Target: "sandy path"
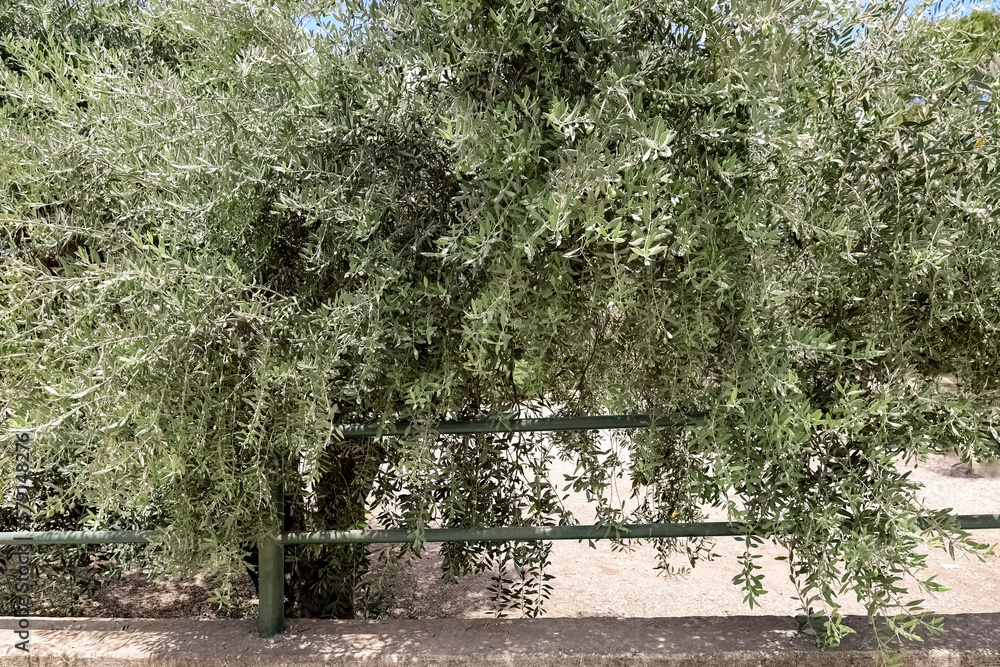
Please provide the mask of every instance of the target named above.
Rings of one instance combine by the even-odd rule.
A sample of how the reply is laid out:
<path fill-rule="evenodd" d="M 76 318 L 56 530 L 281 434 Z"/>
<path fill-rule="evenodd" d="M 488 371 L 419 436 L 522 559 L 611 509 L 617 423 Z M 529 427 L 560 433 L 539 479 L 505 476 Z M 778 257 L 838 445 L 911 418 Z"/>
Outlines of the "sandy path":
<path fill-rule="evenodd" d="M 554 542 L 549 573 L 554 574 L 552 595 L 546 604 L 547 617 L 605 616 L 613 617 L 700 616 L 747 615 L 786 615 L 799 613 L 800 608 L 784 562 L 772 560 L 785 552 L 771 543 L 762 547 L 765 595 L 760 599 L 761 605 L 751 611 L 744 602 L 742 591 L 731 582 L 740 570 L 736 558 L 743 548 L 732 538 L 718 538 L 715 550 L 721 557 L 711 562 L 700 562 L 687 577 L 667 577 L 657 574 L 655 553 L 650 545 L 641 545 L 631 551 L 614 551 L 608 542 L 597 542 L 594 550 L 585 542 Z M 474 576 L 447 586 L 440 581 L 440 561 L 437 548 L 431 544 L 424 557 L 407 570 L 397 590 L 399 597 L 396 614 L 415 618 L 478 617 L 492 616 L 487 590 L 489 575 Z M 1000 465 L 988 468 L 977 466 L 970 476 L 962 469 L 953 467 L 957 459 L 937 457 L 919 466 L 912 476 L 924 484 L 927 505 L 937 508 L 951 507 L 959 514 L 1000 513 Z M 928 575 L 937 575 L 937 581 L 952 589 L 928 601 L 928 607 L 939 613 L 1000 612 L 1000 559 L 994 557 L 986 562 L 960 557 L 953 561 L 946 552 L 937 551 L 929 555 Z M 582 523 L 590 523 L 594 517 L 581 496 L 571 496 L 566 503 Z M 981 541 L 993 544 L 1000 542 L 1000 531 L 976 531 Z M 844 613 L 863 614 L 864 608 L 853 600 L 844 600 Z M 572 466 L 559 464 L 554 473 L 572 472 Z M 716 510 L 709 520 L 724 520 L 724 514 Z"/>

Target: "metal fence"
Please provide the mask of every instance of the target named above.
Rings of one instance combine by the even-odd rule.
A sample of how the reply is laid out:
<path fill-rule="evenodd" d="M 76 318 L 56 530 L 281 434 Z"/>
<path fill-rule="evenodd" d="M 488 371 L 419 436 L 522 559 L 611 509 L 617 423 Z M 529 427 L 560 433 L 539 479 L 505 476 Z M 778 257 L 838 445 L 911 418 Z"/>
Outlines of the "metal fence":
<path fill-rule="evenodd" d="M 524 526 L 426 529 L 420 532 L 403 529 L 379 529 L 280 533 L 275 525 L 274 536 L 261 541 L 259 545 L 259 590 L 258 629 L 261 637 L 272 637 L 284 629 L 284 547 L 288 545 L 315 544 L 350 544 L 428 542 L 462 542 L 632 539 L 738 536 L 756 533 L 751 528 L 725 522 L 698 522 L 691 523 L 629 524 L 621 526 L 598 525 Z M 664 416 L 626 415 L 449 421 L 435 423 L 431 427 L 437 434 L 466 434 L 598 430 L 661 427 L 696 423 L 702 413 L 674 413 Z M 90 531 L 22 532 L 0 532 L 0 544 L 99 544 L 148 543 L 154 535 L 154 531 Z M 341 432 L 344 438 L 399 436 L 414 433 L 419 427 L 411 423 L 342 425 Z M 1000 515 L 956 515 L 964 530 L 1000 528 Z M 283 491 L 275 487 L 273 500 L 277 508 L 279 527 L 283 511 Z"/>

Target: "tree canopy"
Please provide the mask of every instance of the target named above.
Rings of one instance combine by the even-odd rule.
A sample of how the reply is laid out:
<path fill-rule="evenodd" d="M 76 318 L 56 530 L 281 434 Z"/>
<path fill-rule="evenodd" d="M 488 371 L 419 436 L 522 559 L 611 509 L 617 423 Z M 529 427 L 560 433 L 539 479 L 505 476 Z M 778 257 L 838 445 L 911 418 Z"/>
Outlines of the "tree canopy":
<path fill-rule="evenodd" d="M 852 591 L 874 615 L 904 613 L 894 630 L 908 636 L 918 624 L 904 589 L 936 587 L 922 576 L 921 544 L 983 550 L 943 512 L 927 510 L 899 461 L 954 450 L 970 461 L 996 454 L 1000 249 L 997 116 L 981 94 L 1000 78 L 1000 60 L 973 47 L 954 24 L 928 22 L 886 3 L 545 0 L 377 0 L 326 7 L 297 1 L 200 3 L 177 0 L 68 3 L 22 0 L 0 11 L 0 421 L 7 430 L 34 429 L 36 467 L 64 481 L 42 495 L 42 516 L 79 509 L 81 528 L 158 527 L 157 554 L 173 567 L 240 574 L 249 545 L 267 530 L 272 483 L 284 484 L 297 528 L 359 528 L 373 515 L 383 526 L 479 526 L 570 521 L 546 472 L 554 456 L 578 461 L 573 487 L 588 492 L 604 522 L 698 520 L 707 504 L 719 506 L 788 547 L 790 571 L 808 611 L 833 613 L 827 641 L 842 637 L 838 599 Z M 564 414 L 697 412 L 697 425 L 622 433 L 629 456 L 608 458 L 596 435 L 459 437 L 423 431 L 402 439 L 342 440 L 336 428 L 343 423 L 535 414 L 542 409 Z M 547 589 L 547 546 L 453 544 L 444 548 L 446 575 L 498 569 L 497 601 L 537 614 Z M 358 564 L 365 554 L 340 546 L 305 556 L 295 571 L 315 582 L 332 576 L 326 562 Z M 604 495 L 611 474 L 630 473 L 640 506 L 629 518 Z M 751 605 L 763 591 L 749 538 L 740 582 Z M 309 34 L 296 21 L 334 12 L 331 34 Z M 696 558 L 705 545 L 661 541 L 664 560 L 679 548 Z M 303 592 L 298 613 L 330 612 Z M 4 452 L 4 484 L 13 484 L 13 452 Z"/>

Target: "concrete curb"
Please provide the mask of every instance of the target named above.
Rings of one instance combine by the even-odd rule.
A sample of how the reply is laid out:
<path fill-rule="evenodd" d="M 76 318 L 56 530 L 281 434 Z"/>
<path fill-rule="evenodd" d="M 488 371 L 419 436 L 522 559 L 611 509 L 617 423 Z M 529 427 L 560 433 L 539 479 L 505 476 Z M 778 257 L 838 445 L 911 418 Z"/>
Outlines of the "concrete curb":
<path fill-rule="evenodd" d="M 575 666 L 598 667 L 652 666 L 687 667 L 868 667 L 878 664 L 877 656 L 855 635 L 838 650 L 818 651 L 808 638 L 797 633 L 795 619 L 775 616 L 628 618 L 557 618 L 508 620 L 454 619 L 365 621 L 290 620 L 286 634 L 266 641 L 257 637 L 253 621 L 172 619 L 31 619 L 31 650 L 27 654 L 15 648 L 17 619 L 0 618 L 0 667 L 129 667 L 150 666 L 191 667 L 309 667 L 325 665 L 477 667 L 481 666 L 556 667 Z M 947 634 L 903 647 L 903 665 L 915 667 L 1000 667 L 1000 614 L 962 614 L 946 617 Z M 865 619 L 851 618 L 849 624 L 863 632 Z"/>

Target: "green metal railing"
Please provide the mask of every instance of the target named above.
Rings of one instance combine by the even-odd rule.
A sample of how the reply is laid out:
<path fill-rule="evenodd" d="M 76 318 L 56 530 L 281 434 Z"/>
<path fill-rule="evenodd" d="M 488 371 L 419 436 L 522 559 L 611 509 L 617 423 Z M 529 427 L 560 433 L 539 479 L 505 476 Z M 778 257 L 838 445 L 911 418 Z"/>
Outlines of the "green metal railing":
<path fill-rule="evenodd" d="M 426 529 L 421 532 L 402 529 L 379 529 L 282 533 L 278 528 L 283 517 L 283 491 L 275 486 L 272 499 L 277 510 L 277 524 L 271 527 L 273 535 L 259 543 L 259 589 L 258 630 L 262 637 L 274 636 L 284 629 L 284 547 L 290 545 L 315 544 L 349 544 L 430 542 L 527 541 L 625 539 L 737 536 L 757 533 L 728 522 L 710 522 L 655 524 L 546 526 L 515 526 L 480 528 L 456 528 Z M 641 428 L 696 424 L 702 413 L 674 413 L 657 417 L 639 414 L 555 418 L 475 420 L 439 422 L 431 425 L 434 432 L 441 434 L 462 434 Z M 18 532 L 0 532 L 0 544 L 83 544 L 148 543 L 154 535 L 154 531 L 92 531 L 38 532 L 22 531 Z M 389 424 L 345 425 L 340 430 L 344 438 L 396 436 L 417 432 L 420 427 L 416 424 L 402 422 Z M 979 514 L 955 516 L 963 529 L 1000 529 L 1000 515 Z"/>

